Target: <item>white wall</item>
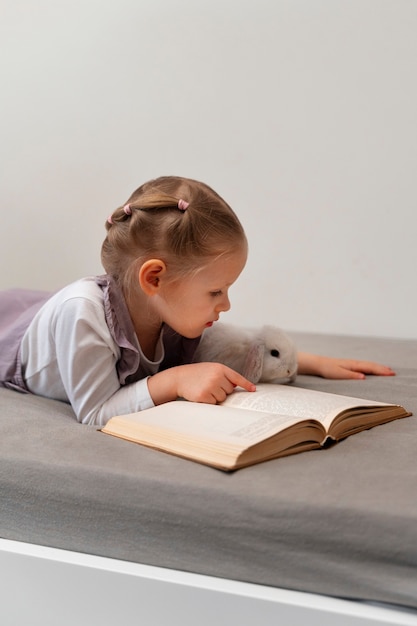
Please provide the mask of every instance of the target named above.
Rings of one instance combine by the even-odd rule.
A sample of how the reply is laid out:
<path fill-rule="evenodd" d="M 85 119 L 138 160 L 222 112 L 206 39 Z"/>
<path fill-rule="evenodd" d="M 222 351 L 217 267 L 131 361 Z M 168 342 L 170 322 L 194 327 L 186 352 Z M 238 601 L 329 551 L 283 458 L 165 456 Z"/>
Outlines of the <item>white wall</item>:
<path fill-rule="evenodd" d="M 252 257 L 232 292 L 234 309 L 224 319 L 248 325 L 270 322 L 295 330 L 417 338 L 417 300 L 414 276 L 417 258 L 413 217 L 417 203 L 417 36 L 417 2 L 413 0 L 141 0 L 2 0 L 0 7 L 0 59 L 1 83 L 0 114 L 1 288 L 13 286 L 56 288 L 83 275 L 100 272 L 99 249 L 104 233 L 103 221 L 142 181 L 163 174 L 178 174 L 202 179 L 222 194 L 236 209 L 248 231 Z"/>

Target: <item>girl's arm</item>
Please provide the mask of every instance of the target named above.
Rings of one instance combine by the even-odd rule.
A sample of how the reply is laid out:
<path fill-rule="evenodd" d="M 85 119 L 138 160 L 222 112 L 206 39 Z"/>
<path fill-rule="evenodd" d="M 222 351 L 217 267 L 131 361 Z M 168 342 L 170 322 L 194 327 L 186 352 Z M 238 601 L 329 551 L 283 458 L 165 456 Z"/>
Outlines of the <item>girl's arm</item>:
<path fill-rule="evenodd" d="M 325 378 L 334 379 L 364 379 L 366 374 L 386 376 L 392 376 L 396 374 L 391 368 L 374 362 L 357 360 L 336 358 L 323 356 L 300 352 L 298 355 L 298 373 L 303 374 L 320 376 Z"/>
<path fill-rule="evenodd" d="M 114 415 L 125 414 L 151 407 L 153 402 L 149 394 L 146 378 L 130 385 L 120 386 L 116 367 L 120 354 L 120 350 L 112 338 L 105 320 L 100 292 L 81 286 L 70 291 L 69 296 L 58 294 L 47 303 L 39 315 L 35 318 L 22 342 L 21 354 L 25 369 L 25 379 L 29 390 L 35 394 L 70 403 L 79 421 L 85 424 L 103 425 Z"/>

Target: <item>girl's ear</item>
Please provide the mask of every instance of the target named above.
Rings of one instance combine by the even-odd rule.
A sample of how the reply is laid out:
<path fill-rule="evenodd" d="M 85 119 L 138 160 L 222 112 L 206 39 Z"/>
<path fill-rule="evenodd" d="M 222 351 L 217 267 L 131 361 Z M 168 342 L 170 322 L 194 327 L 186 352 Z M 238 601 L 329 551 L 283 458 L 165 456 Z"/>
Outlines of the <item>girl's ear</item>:
<path fill-rule="evenodd" d="M 159 259 L 151 259 L 142 264 L 139 270 L 138 277 L 139 283 L 144 293 L 149 296 L 153 296 L 159 291 L 161 284 L 161 279 L 165 276 L 167 268 L 166 267 L 165 262 Z"/>

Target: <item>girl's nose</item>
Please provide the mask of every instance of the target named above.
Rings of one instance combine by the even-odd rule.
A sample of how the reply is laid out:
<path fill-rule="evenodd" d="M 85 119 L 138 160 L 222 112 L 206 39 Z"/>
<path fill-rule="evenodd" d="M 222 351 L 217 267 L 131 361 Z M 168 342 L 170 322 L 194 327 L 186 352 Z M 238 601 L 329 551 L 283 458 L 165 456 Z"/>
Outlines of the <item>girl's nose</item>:
<path fill-rule="evenodd" d="M 222 299 L 217 308 L 218 312 L 222 311 L 224 312 L 230 310 L 231 306 L 230 301 L 228 295 L 225 295 Z"/>

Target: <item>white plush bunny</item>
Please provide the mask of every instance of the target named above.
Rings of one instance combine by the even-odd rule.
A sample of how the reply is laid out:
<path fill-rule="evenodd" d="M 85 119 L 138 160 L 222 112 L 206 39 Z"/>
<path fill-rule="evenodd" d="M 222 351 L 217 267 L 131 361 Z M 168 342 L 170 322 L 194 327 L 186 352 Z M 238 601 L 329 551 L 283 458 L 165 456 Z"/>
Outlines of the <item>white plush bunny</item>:
<path fill-rule="evenodd" d="M 261 382 L 276 383 L 295 380 L 297 372 L 297 354 L 295 346 L 291 339 L 279 328 L 272 326 L 264 326 L 259 329 L 250 329 L 232 326 L 227 324 L 217 323 L 212 327 L 205 330 L 194 358 L 194 362 L 220 362 L 239 372 L 249 380 L 255 383 Z"/>

